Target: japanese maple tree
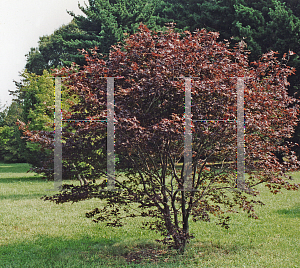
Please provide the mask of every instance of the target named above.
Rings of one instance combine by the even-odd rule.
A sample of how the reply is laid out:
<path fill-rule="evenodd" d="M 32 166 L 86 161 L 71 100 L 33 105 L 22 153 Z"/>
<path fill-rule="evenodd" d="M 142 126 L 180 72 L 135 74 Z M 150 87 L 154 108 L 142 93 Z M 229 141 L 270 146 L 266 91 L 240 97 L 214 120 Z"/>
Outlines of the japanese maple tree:
<path fill-rule="evenodd" d="M 90 165 L 105 176 L 106 154 L 107 82 L 105 77 L 118 77 L 114 80 L 115 116 L 115 153 L 118 157 L 116 165 L 115 191 L 106 191 L 106 177 L 101 175 L 82 186 L 64 185 L 61 193 L 44 198 L 59 203 L 71 201 L 75 202 L 91 198 L 99 198 L 105 201 L 103 205 L 86 214 L 97 222 L 104 221 L 109 226 L 121 226 L 127 217 L 144 217 L 143 225 L 156 230 L 164 236 L 163 241 L 182 251 L 193 234 L 189 231 L 189 220 L 198 221 L 209 221 L 213 215 L 221 219 L 218 223 L 227 228 L 230 212 L 247 211 L 250 217 L 256 217 L 254 206 L 261 203 L 258 199 L 257 185 L 263 183 L 275 194 L 281 189 L 296 190 L 298 186 L 289 182 L 287 172 L 297 170 L 299 164 L 291 148 L 291 144 L 284 142 L 284 138 L 291 136 L 297 120 L 298 106 L 295 99 L 288 96 L 286 78 L 295 71 L 281 63 L 275 56 L 275 51 L 264 54 L 258 62 L 248 63 L 246 45 L 242 43 L 232 51 L 227 43 L 218 41 L 218 33 L 201 30 L 194 32 L 175 33 L 170 26 L 167 32 L 152 32 L 145 25 L 141 24 L 137 33 L 128 37 L 124 45 L 113 46 L 108 59 L 99 58 L 96 52 L 90 55 L 85 52 L 87 64 L 80 70 L 76 65 L 56 71 L 55 75 L 67 77 L 64 83 L 71 94 L 76 94 L 80 100 L 64 113 L 64 117 L 73 120 L 66 124 L 63 129 L 65 155 L 68 155 L 68 161 L 80 161 Z M 245 117 L 245 162 L 246 172 L 250 175 L 245 178 L 245 190 L 238 189 L 236 184 L 237 96 L 236 84 L 238 77 L 244 77 Z M 184 186 L 184 170 L 186 165 L 179 163 L 184 151 L 185 115 L 185 77 L 191 77 L 192 113 L 192 171 L 191 175 L 192 191 L 185 191 Z M 25 131 L 27 137 L 33 141 L 39 142 L 46 147 L 53 145 L 53 137 L 37 132 Z M 279 162 L 274 152 L 281 152 L 284 156 L 284 161 Z M 91 121 L 75 121 L 84 118 Z"/>

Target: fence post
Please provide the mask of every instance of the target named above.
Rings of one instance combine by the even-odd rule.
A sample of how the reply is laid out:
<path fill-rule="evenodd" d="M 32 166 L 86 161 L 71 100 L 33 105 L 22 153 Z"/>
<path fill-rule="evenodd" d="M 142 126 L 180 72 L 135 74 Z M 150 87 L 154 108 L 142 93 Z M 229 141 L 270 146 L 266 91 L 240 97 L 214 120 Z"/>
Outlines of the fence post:
<path fill-rule="evenodd" d="M 55 134 L 54 140 L 55 138 L 54 147 L 54 189 L 45 189 L 48 191 L 58 191 L 62 189 L 62 145 L 61 141 L 62 133 L 62 128 L 61 107 L 61 77 L 55 77 L 55 119 L 54 136 Z"/>
<path fill-rule="evenodd" d="M 242 190 L 245 190 L 245 180 L 244 176 L 245 170 L 245 145 L 244 136 L 245 132 L 244 111 L 244 77 L 238 77 L 237 82 L 237 179 L 236 183 L 238 188 Z"/>

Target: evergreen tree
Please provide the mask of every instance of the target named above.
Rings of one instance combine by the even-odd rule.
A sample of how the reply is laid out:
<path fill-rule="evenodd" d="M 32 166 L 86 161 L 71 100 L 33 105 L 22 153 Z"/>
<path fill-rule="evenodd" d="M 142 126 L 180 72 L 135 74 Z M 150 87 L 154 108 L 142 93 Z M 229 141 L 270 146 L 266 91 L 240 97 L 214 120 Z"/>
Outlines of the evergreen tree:
<path fill-rule="evenodd" d="M 79 50 L 83 49 L 88 50 L 97 47 L 99 53 L 108 54 L 110 47 L 118 42 L 122 41 L 125 34 L 133 34 L 137 29 L 140 22 L 143 22 L 151 28 L 156 28 L 156 16 L 153 15 L 157 0 L 118 0 L 114 1 L 102 0 L 88 0 L 89 4 L 84 7 L 79 6 L 84 15 L 76 15 L 72 12 L 68 12 L 73 18 L 71 23 L 55 31 L 52 35 L 40 37 L 38 48 L 31 48 L 30 52 L 26 55 L 27 59 L 26 69 L 31 72 L 41 75 L 45 69 L 48 70 L 51 68 L 61 66 L 70 66 L 73 61 L 82 66 L 86 63 Z"/>

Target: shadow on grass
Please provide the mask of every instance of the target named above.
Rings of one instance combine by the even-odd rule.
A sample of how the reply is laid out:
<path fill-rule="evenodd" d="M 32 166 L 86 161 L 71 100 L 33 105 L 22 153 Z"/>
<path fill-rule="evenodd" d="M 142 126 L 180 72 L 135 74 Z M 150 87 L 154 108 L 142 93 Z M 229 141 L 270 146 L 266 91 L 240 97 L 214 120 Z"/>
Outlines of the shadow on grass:
<path fill-rule="evenodd" d="M 60 237 L 55 237 L 39 236 L 32 241 L 26 241 L 18 243 L 2 245 L 0 247 L 0 267 L 78 267 L 98 267 L 89 264 L 103 265 L 109 262 L 110 248 L 119 241 L 103 238 L 96 240 L 86 236 L 79 239 L 64 239 Z"/>
<path fill-rule="evenodd" d="M 290 209 L 285 209 L 277 210 L 277 212 L 278 214 L 293 218 L 300 218 L 300 204 L 298 205 L 297 205 Z"/>
<path fill-rule="evenodd" d="M 171 250 L 155 242 L 132 240 L 123 241 L 122 238 L 103 238 L 87 236 L 83 234 L 80 238 L 74 239 L 58 237 L 39 236 L 31 241 L 25 241 L 18 243 L 6 244 L 0 246 L 0 267 L 12 267 L 16 268 L 21 267 L 43 267 L 49 268 L 62 267 L 66 268 L 73 267 L 169 267 L 175 268 L 194 263 L 199 266 L 204 261 L 218 256 L 226 258 L 239 252 L 250 250 L 251 246 L 244 244 L 229 244 L 227 245 L 210 242 L 198 243 L 192 243 L 187 248 L 187 252 L 183 255 L 178 254 L 175 250 Z"/>
<path fill-rule="evenodd" d="M 159 248 L 155 243 L 144 242 L 140 243 L 121 241 L 117 239 L 99 238 L 88 237 L 83 235 L 80 239 L 64 239 L 61 237 L 56 237 L 39 236 L 31 242 L 26 241 L 18 243 L 2 245 L 0 247 L 0 267 L 15 267 L 13 268 L 24 267 L 62 267 L 66 268 L 71 267 L 154 267 L 147 265 L 160 262 L 162 256 L 166 258 L 167 251 Z"/>

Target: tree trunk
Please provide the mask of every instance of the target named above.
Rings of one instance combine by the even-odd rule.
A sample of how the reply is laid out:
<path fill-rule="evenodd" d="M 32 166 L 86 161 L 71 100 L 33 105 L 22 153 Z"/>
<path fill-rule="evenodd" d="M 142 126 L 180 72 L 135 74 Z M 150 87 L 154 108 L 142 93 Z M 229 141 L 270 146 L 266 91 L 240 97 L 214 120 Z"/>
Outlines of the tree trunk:
<path fill-rule="evenodd" d="M 74 163 L 72 164 L 75 169 L 77 172 L 78 179 L 80 182 L 81 186 L 85 185 L 89 184 L 88 183 L 85 177 L 84 176 L 83 174 L 81 178 L 81 176 L 78 171 Z"/>
<path fill-rule="evenodd" d="M 185 220 L 183 224 L 183 232 L 182 243 L 180 251 L 182 253 L 184 253 L 187 242 L 189 235 L 189 230 L 188 215 L 185 215 Z"/>

